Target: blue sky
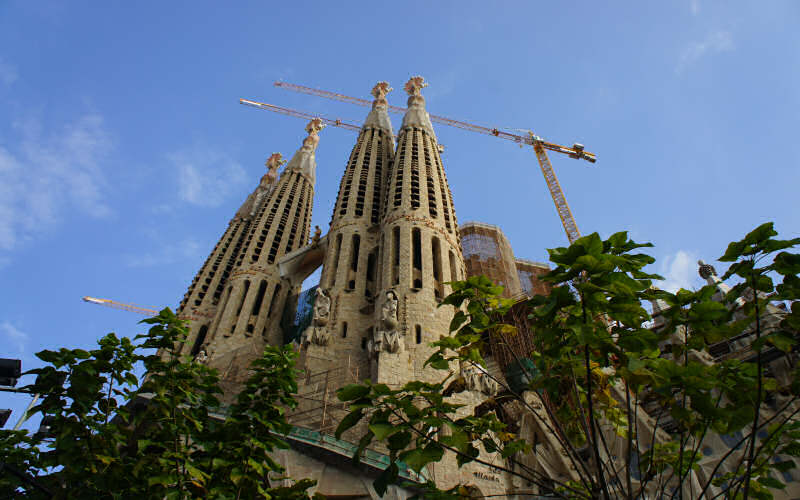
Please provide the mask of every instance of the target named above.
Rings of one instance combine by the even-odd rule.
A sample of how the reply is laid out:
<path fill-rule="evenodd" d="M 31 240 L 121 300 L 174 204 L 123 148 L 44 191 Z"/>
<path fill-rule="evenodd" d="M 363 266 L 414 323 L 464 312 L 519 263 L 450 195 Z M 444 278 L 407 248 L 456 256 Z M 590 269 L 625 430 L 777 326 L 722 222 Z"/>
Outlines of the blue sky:
<path fill-rule="evenodd" d="M 238 2 L 235 7 L 214 2 L 33 2 L 4 0 L 0 8 L 0 357 L 22 357 L 26 368 L 37 366 L 33 353 L 44 348 L 88 347 L 109 330 L 127 336 L 142 331 L 136 315 L 82 303 L 80 297 L 90 295 L 147 305 L 175 307 L 233 213 L 264 173 L 264 160 L 275 150 L 289 157 L 301 144 L 305 122 L 238 105 L 241 97 L 302 109 L 360 124 L 368 110 L 273 88 L 277 78 L 366 98 L 374 82 L 387 79 L 395 88 L 389 103 L 405 105 L 402 84 L 412 75 L 423 74 L 431 85 L 424 91 L 431 113 L 497 127 L 530 129 L 548 140 L 565 144 L 580 142 L 599 157 L 595 166 L 555 155 L 551 157 L 582 233 L 628 230 L 635 239 L 654 242 L 655 270 L 668 276 L 667 288 L 697 286 L 695 260 L 720 257 L 727 243 L 769 219 L 784 236 L 799 236 L 797 134 L 800 127 L 800 3 L 794 2 L 552 2 L 273 2 Z M 439 126 L 436 133 L 446 148 L 444 159 L 459 221 L 477 220 L 502 226 L 518 257 L 544 261 L 547 247 L 562 246 L 566 239 L 532 152 L 497 139 Z M 356 135 L 330 127 L 321 133 L 313 223 L 326 231 L 339 180 Z M 26 400 L 0 393 L 0 407 L 20 408 Z"/>

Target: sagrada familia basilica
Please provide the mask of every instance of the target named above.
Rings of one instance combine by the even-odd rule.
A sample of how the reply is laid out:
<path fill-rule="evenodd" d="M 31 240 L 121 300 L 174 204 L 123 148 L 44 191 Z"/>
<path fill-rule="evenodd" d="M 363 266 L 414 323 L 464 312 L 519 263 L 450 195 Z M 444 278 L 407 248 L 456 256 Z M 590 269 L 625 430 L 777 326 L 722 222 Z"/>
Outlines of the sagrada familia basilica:
<path fill-rule="evenodd" d="M 421 77 L 412 77 L 405 85 L 409 105 L 396 138 L 387 112 L 389 85 L 381 81 L 372 90 L 374 101 L 346 163 L 327 235 L 310 227 L 315 186 L 316 152 L 323 124 L 317 119 L 308 122 L 302 145 L 287 163 L 278 152 L 267 159 L 267 172 L 241 206 L 191 284 L 177 312 L 190 321 L 190 334 L 181 352 L 220 370 L 227 397 L 232 397 L 247 377 L 248 365 L 262 354 L 264 346 L 294 342 L 300 352 L 298 406 L 287 416 L 294 427 L 288 438 L 291 449 L 278 453 L 289 477 L 317 479 L 319 492 L 333 499 L 378 498 L 371 484 L 378 472 L 388 465 L 388 456 L 379 449 L 368 450 L 358 467 L 350 459 L 363 429 L 356 428 L 336 440 L 334 430 L 347 411 L 334 395 L 337 388 L 366 379 L 395 386 L 411 380 L 439 381 L 441 374 L 423 366 L 433 349 L 429 343 L 448 333 L 453 307 L 438 307 L 450 291 L 447 282 L 482 273 L 504 286 L 508 297 L 547 291 L 536 277 L 548 271 L 547 265 L 516 258 L 499 228 L 478 222 L 459 226 L 438 143 L 421 91 L 427 85 Z M 491 466 L 470 464 L 460 467 L 447 454 L 441 462 L 429 465 L 421 475 L 407 468 L 399 474 L 411 483 L 433 480 L 442 488 L 466 483 L 482 495 L 507 495 L 511 498 L 530 498 L 531 487 Z M 521 435 L 551 448 L 549 459 L 527 465 L 561 480 L 573 477 L 574 469 L 556 443 L 532 418 L 519 422 Z M 495 382 L 480 371 L 464 369 L 467 390 L 453 397 L 469 411 L 499 389 Z M 319 285 L 301 294 L 300 285 L 321 266 Z M 412 492 L 392 486 L 385 498 L 407 498 Z M 526 394 L 534 408 L 542 408 L 536 394 Z M 484 462 L 502 464 L 504 459 L 487 454 Z M 503 376 L 492 358 L 487 369 Z M 666 432 L 650 422 L 651 432 Z M 724 442 L 713 444 L 722 450 Z"/>

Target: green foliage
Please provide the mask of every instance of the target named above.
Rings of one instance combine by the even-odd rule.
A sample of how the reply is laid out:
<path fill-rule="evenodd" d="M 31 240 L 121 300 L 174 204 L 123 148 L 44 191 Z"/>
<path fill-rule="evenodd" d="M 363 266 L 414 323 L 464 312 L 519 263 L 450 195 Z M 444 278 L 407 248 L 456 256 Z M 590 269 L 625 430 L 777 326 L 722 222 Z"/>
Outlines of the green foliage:
<path fill-rule="evenodd" d="M 596 233 L 581 238 L 568 247 L 548 250 L 555 267 L 544 279 L 553 287 L 547 296 L 536 296 L 527 301 L 528 317 L 535 348 L 514 365 L 527 371 L 528 389 L 541 395 L 553 418 L 542 424 L 560 441 L 579 478 L 561 483 L 520 465 L 520 457 L 538 450 L 515 433 L 516 423 L 504 417 L 503 403 L 511 399 L 536 413 L 521 396 L 509 388 L 468 412 L 455 401 L 466 385 L 454 367 L 461 365 L 485 366 L 486 341 L 491 335 L 508 337 L 522 334 L 503 320 L 513 303 L 500 296 L 502 290 L 483 276 L 451 283 L 452 292 L 441 304 L 455 307 L 449 335 L 430 344 L 436 349 L 425 365 L 442 373 L 441 383 L 413 381 L 395 389 L 368 383 L 348 386 L 338 392 L 340 400 L 351 403 L 351 412 L 340 424 L 337 437 L 364 420 L 368 428 L 356 457 L 373 439 L 387 444 L 392 464 L 374 484 L 379 494 L 398 479 L 396 463 L 403 462 L 417 472 L 442 459 L 446 451 L 453 453 L 459 466 L 473 461 L 489 465 L 483 460 L 493 453 L 507 461 L 492 460 L 492 466 L 539 486 L 541 491 L 571 498 L 637 498 L 646 493 L 656 497 L 681 486 L 699 465 L 703 440 L 708 433 L 744 435 L 740 444 L 750 446 L 747 454 L 725 455 L 727 475 L 716 474 L 715 484 L 733 495 L 771 498 L 770 489 L 784 488 L 775 473 L 795 468 L 793 460 L 772 460 L 777 456 L 797 456 L 800 448 L 797 419 L 782 410 L 799 396 L 800 382 L 779 389 L 777 382 L 765 374 L 759 353 L 769 345 L 787 354 L 796 347 L 800 321 L 800 306 L 795 302 L 779 324 L 766 331 L 760 320 L 770 301 L 795 300 L 800 296 L 800 255 L 789 252 L 800 240 L 776 240 L 772 224 L 765 224 L 729 246 L 721 261 L 732 263 L 724 277 L 737 276 L 742 280 L 721 302 L 715 300 L 716 286 L 671 293 L 651 287 L 654 280 L 664 279 L 645 270 L 655 259 L 637 251 L 652 245 L 633 242 L 624 231 L 603 240 Z M 759 362 L 730 359 L 709 365 L 700 353 L 713 343 L 748 334 L 756 335 L 752 348 Z M 635 415 L 645 400 L 672 420 L 675 433 L 647 441 Z M 606 440 L 621 439 L 628 467 L 614 468 Z M 444 492 L 425 484 L 425 498 L 459 498 L 461 486 Z M 784 401 L 772 418 L 759 420 L 767 396 Z M 657 329 L 651 326 L 652 317 L 642 304 L 657 300 L 662 305 Z M 769 437 L 757 440 L 756 433 L 767 429 Z M 707 482 L 701 495 L 709 492 Z"/>
<path fill-rule="evenodd" d="M 296 390 L 293 351 L 288 347 L 269 347 L 251 366 L 252 375 L 233 405 L 224 408 L 217 397 L 221 392 L 217 371 L 178 355 L 175 348 L 187 335 L 186 325 L 166 308 L 156 317 L 142 321 L 153 326 L 134 341 L 109 334 L 98 341 L 99 348 L 91 351 L 63 349 L 36 354 L 49 365 L 29 372 L 37 375 L 35 383 L 24 388 L 43 397 L 32 410 L 50 421 L 50 435 L 29 435 L 23 431 L 0 431 L 0 457 L 19 474 L 0 477 L 0 496 L 14 495 L 18 498 L 267 498 L 308 499 L 307 489 L 315 483 L 305 479 L 286 487 L 270 488 L 268 476 L 282 474 L 282 467 L 271 458 L 271 451 L 288 446 L 279 437 L 290 429 L 284 416 L 286 409 L 295 405 L 292 395 Z M 140 381 L 133 372 L 135 364 L 142 363 L 148 375 Z"/>

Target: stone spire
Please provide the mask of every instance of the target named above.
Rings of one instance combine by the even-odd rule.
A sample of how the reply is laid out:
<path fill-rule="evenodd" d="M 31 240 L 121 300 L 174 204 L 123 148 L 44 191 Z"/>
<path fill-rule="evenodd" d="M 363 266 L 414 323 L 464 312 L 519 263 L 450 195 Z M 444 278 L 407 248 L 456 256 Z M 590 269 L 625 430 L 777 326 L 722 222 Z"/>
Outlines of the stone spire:
<path fill-rule="evenodd" d="M 306 369 L 315 372 L 337 369 L 343 359 L 347 359 L 360 373 L 370 373 L 370 361 L 366 347 L 372 322 L 372 311 L 377 293 L 378 264 L 380 247 L 380 220 L 385 195 L 384 190 L 394 151 L 394 141 L 386 96 L 392 89 L 387 82 L 378 82 L 371 91 L 375 99 L 344 167 L 327 237 L 328 251 L 323 264 L 317 303 L 328 296 L 331 303 L 331 317 L 324 325 L 316 322 L 304 337 L 303 346 L 308 355 Z"/>
<path fill-rule="evenodd" d="M 308 135 L 303 141 L 302 146 L 295 154 L 289 162 L 284 171 L 284 174 L 291 171 L 296 171 L 308 178 L 309 182 L 313 185 L 315 182 L 315 174 L 316 166 L 315 153 L 319 140 L 318 132 L 322 130 L 325 125 L 320 118 L 313 118 L 307 125 L 305 129 Z"/>
<path fill-rule="evenodd" d="M 263 200 L 270 195 L 277 183 L 278 176 L 277 169 L 287 161 L 282 158 L 281 153 L 275 151 L 267 160 L 265 164 L 268 169 L 267 173 L 263 175 L 255 191 L 250 194 L 237 213 L 236 217 L 243 218 L 247 217 L 252 218 L 261 206 Z"/>
<path fill-rule="evenodd" d="M 718 289 L 713 298 L 716 300 L 722 301 L 727 294 L 731 291 L 731 287 L 722 281 L 719 277 L 715 269 L 712 265 L 705 263 L 702 259 L 698 261 L 698 274 L 708 283 L 706 284 L 714 286 Z M 736 299 L 735 304 L 739 307 L 744 306 L 745 300 L 741 297 Z"/>
<path fill-rule="evenodd" d="M 390 87 L 388 82 L 382 81 L 373 86 L 371 93 L 375 98 L 373 102 L 372 109 L 364 123 L 363 128 L 378 128 L 383 130 L 391 136 L 393 133 L 391 122 L 388 115 L 388 103 L 385 96 L 394 89 Z"/>
<path fill-rule="evenodd" d="M 425 108 L 425 100 L 421 93 L 421 89 L 429 86 L 422 76 L 413 76 L 406 82 L 404 89 L 409 96 L 407 103 L 408 109 L 403 119 L 402 128 L 420 128 L 425 130 L 435 140 L 435 136 L 430 118 Z"/>
<path fill-rule="evenodd" d="M 425 108 L 425 101 L 420 92 L 426 85 L 422 77 L 414 76 L 403 86 L 409 95 L 408 108 L 398 133 L 397 146 L 387 184 L 380 238 L 382 251 L 379 262 L 378 293 L 375 306 L 373 334 L 369 350 L 373 358 L 371 375 L 373 381 L 391 384 L 402 383 L 412 374 L 424 378 L 431 375 L 423 363 L 431 353 L 429 343 L 443 335 L 448 335 L 452 309 L 437 306 L 450 290 L 447 282 L 464 279 L 464 261 L 459 241 L 458 228 L 450 191 L 429 116 Z"/>

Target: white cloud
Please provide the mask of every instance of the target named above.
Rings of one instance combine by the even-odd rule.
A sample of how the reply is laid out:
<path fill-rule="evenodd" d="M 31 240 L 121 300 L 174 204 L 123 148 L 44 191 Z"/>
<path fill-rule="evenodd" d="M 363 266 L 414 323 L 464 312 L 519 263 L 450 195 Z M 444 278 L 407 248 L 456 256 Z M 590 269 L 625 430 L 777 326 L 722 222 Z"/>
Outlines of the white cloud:
<path fill-rule="evenodd" d="M 728 31 L 719 30 L 709 34 L 703 41 L 690 43 L 683 52 L 680 57 L 676 69 L 676 73 L 681 73 L 698 60 L 708 55 L 723 52 L 730 50 L 734 47 L 732 36 Z"/>
<path fill-rule="evenodd" d="M 176 168 L 178 180 L 178 193 L 181 200 L 196 205 L 211 207 L 219 206 L 224 200 L 246 181 L 247 177 L 244 168 L 234 160 L 221 153 L 196 147 L 168 154 L 168 158 Z"/>
<path fill-rule="evenodd" d="M 13 250 L 21 242 L 29 239 L 57 224 L 65 212 L 72 208 L 91 217 L 99 218 L 109 216 L 111 211 L 105 199 L 106 180 L 100 163 L 111 149 L 111 142 L 100 115 L 88 114 L 65 126 L 59 133 L 48 136 L 41 134 L 41 126 L 35 119 L 14 125 L 21 133 L 19 146 L 12 151 L 0 145 L 0 250 Z"/>
<path fill-rule="evenodd" d="M 172 264 L 184 260 L 196 260 L 200 255 L 201 245 L 197 242 L 191 239 L 180 243 L 174 243 L 161 246 L 156 251 L 140 254 L 124 256 L 124 260 L 127 266 L 137 268 L 155 267 L 159 266 Z"/>
<path fill-rule="evenodd" d="M 700 7 L 700 1 L 698 0 L 690 0 L 690 10 L 692 14 L 692 15 L 696 15 L 699 13 Z"/>
<path fill-rule="evenodd" d="M 0 323 L 0 332 L 5 340 L 4 345 L 11 346 L 16 349 L 15 354 L 20 355 L 24 353 L 26 344 L 27 344 L 29 338 L 28 334 L 18 329 L 8 321 L 4 321 L 3 323 Z"/>
<path fill-rule="evenodd" d="M 696 261 L 697 263 L 697 257 L 683 250 L 679 250 L 676 254 L 665 257 L 662 261 L 659 274 L 665 277 L 665 281 L 655 282 L 654 285 L 662 289 L 673 293 L 682 288 L 690 290 L 696 287 L 698 279 Z"/>
<path fill-rule="evenodd" d="M 17 80 L 18 76 L 17 72 L 15 67 L 1 58 L 0 59 L 0 84 L 7 86 L 11 85 Z"/>

